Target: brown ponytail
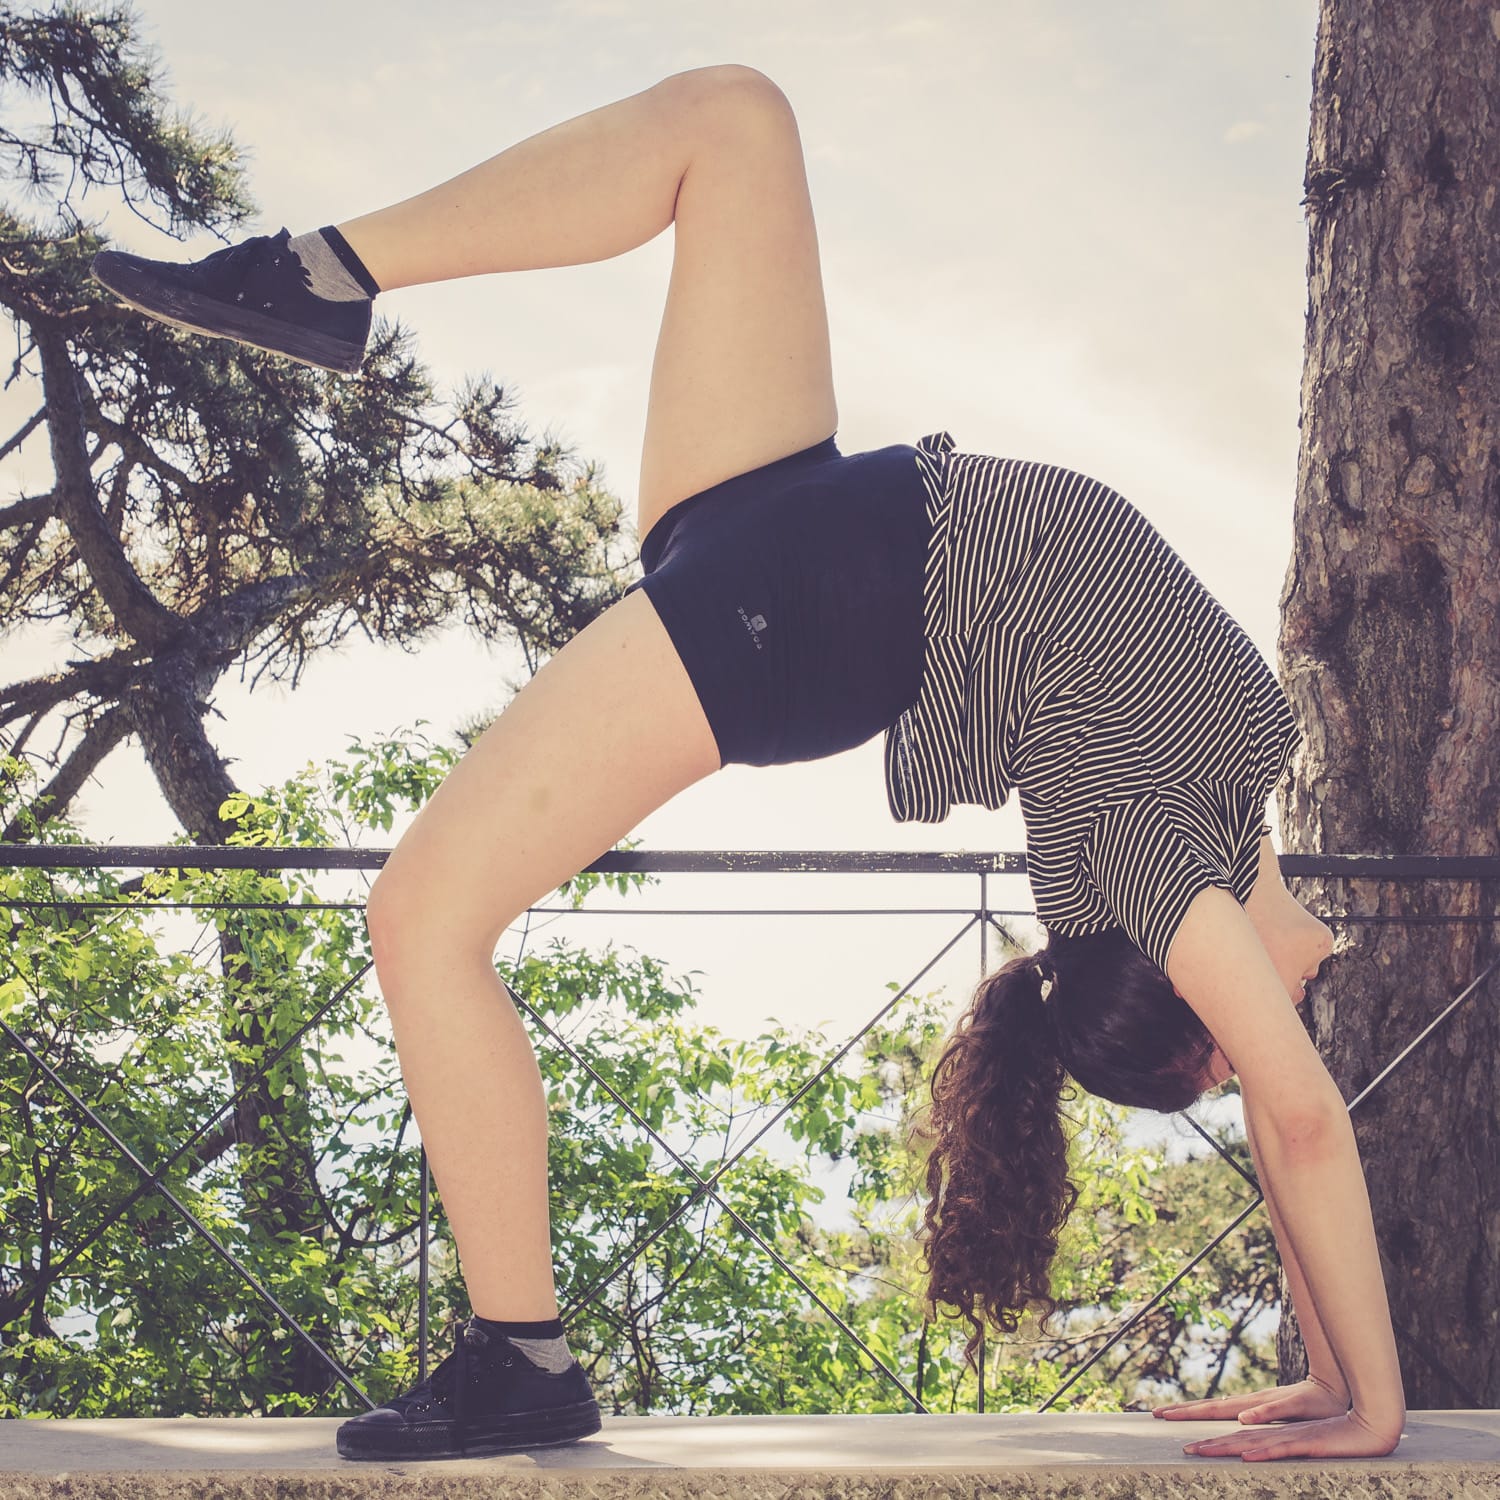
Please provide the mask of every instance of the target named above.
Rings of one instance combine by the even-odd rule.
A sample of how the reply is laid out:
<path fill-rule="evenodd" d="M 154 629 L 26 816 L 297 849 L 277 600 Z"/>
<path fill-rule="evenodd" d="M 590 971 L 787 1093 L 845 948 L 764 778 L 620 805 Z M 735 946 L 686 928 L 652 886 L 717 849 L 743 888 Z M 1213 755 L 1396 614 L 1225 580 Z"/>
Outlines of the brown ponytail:
<path fill-rule="evenodd" d="M 972 1328 L 964 1353 L 972 1366 L 985 1321 L 1002 1333 L 1014 1333 L 1028 1308 L 1035 1306 L 1044 1326 L 1060 1305 L 1051 1294 L 1049 1270 L 1063 1226 L 1081 1194 L 1070 1178 L 1061 1104 L 1069 1076 L 1089 1091 L 1114 1102 L 1168 1112 L 1184 1108 L 1198 1096 L 1213 1047 L 1212 1037 L 1162 973 L 1118 928 L 1087 937 L 1053 938 L 1039 955 L 1019 955 L 983 979 L 941 1053 L 931 1081 L 932 1103 L 914 1125 L 914 1134 L 933 1141 L 926 1163 L 927 1203 L 921 1232 L 930 1306 L 952 1305 Z"/>

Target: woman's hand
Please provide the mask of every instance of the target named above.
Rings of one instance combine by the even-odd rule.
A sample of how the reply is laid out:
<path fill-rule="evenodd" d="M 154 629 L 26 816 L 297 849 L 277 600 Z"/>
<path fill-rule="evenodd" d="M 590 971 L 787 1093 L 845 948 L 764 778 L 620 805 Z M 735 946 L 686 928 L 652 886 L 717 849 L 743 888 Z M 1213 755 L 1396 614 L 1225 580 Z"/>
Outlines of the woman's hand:
<path fill-rule="evenodd" d="M 1392 1453 L 1399 1443 L 1401 1432 L 1378 1432 L 1353 1409 L 1343 1415 L 1318 1421 L 1258 1430 L 1247 1428 L 1220 1437 L 1203 1439 L 1184 1446 L 1185 1454 L 1204 1457 L 1238 1457 L 1249 1462 L 1299 1457 L 1379 1457 Z"/>
<path fill-rule="evenodd" d="M 1313 1375 L 1297 1384 L 1223 1398 L 1192 1401 L 1153 1408 L 1152 1415 L 1170 1420 L 1238 1420 L 1245 1424 L 1281 1421 L 1312 1421 L 1341 1416 L 1349 1410 L 1350 1402 L 1347 1390 Z"/>

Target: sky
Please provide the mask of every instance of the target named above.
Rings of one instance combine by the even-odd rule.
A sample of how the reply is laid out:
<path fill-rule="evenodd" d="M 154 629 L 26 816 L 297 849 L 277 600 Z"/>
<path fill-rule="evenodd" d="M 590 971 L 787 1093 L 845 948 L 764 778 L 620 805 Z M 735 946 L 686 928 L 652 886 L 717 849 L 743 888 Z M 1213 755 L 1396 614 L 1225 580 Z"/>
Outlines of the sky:
<path fill-rule="evenodd" d="M 1057 463 L 1101 478 L 1141 508 L 1274 663 L 1279 590 L 1290 553 L 1306 290 L 1303 191 L 1316 8 L 1309 0 L 1229 6 L 1218 0 L 928 0 L 919 10 L 885 0 L 511 0 L 504 6 L 445 0 L 421 7 L 266 0 L 252 8 L 147 0 L 138 12 L 167 66 L 171 96 L 205 125 L 227 127 L 248 154 L 261 231 L 314 229 L 406 197 L 537 131 L 690 67 L 738 61 L 769 74 L 796 108 L 819 229 L 844 453 L 950 431 L 960 449 Z M 844 1031 L 910 979 L 959 928 L 961 916 L 674 917 L 641 907 L 964 907 L 978 900 L 978 880 L 952 877 L 668 876 L 629 915 L 532 919 L 529 937 L 638 945 L 694 979 L 705 1020 L 748 1036 L 770 1015 Z M 421 354 L 446 387 L 485 371 L 515 390 L 526 425 L 574 445 L 634 513 L 650 362 L 671 259 L 671 233 L 610 262 L 401 290 L 376 305 L 417 332 Z M 295 690 L 222 681 L 211 731 L 240 785 L 257 789 L 342 752 L 348 739 L 426 720 L 444 738 L 477 713 L 497 711 L 524 670 L 517 651 L 448 631 L 409 654 L 356 642 L 317 659 Z M 644 849 L 1021 850 L 1020 812 L 958 807 L 943 824 L 893 823 L 885 804 L 881 738 L 828 760 L 774 768 L 729 767 L 683 792 L 636 828 Z M 137 749 L 126 746 L 101 767 L 75 810 L 87 835 L 102 842 L 163 842 L 177 830 Z M 0 637 L 6 680 L 62 663 L 64 634 Z M 108 220 L 122 248 L 177 259 L 216 248 L 206 240 L 178 246 L 123 213 Z M 956 1005 L 981 974 L 978 939 L 967 939 L 919 988 L 945 983 Z M 46 486 L 45 445 L 31 444 L 4 472 L 3 496 Z M 990 878 L 993 905 L 1025 906 L 1024 881 Z"/>

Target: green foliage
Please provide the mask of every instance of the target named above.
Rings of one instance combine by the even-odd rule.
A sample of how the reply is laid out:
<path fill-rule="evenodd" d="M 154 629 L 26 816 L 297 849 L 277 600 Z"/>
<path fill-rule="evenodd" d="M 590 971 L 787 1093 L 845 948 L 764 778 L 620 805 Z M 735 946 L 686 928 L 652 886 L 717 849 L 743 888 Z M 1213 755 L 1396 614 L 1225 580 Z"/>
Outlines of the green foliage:
<path fill-rule="evenodd" d="M 570 1321 L 570 1340 L 609 1410 L 714 1413 L 909 1410 L 907 1399 L 829 1316 L 835 1312 L 933 1410 L 973 1410 L 979 1395 L 955 1326 L 925 1322 L 916 1229 L 919 1170 L 906 1129 L 950 1017 L 936 998 L 905 996 L 840 1059 L 830 1038 L 775 1025 L 753 1039 L 730 1039 L 695 1019 L 693 988 L 649 955 L 583 951 L 557 941 L 500 965 L 536 1041 L 549 1107 L 555 1253 L 562 1305 L 598 1289 Z M 338 906 L 305 873 L 183 869 L 148 873 L 137 892 L 108 872 L 0 870 L 0 1014 L 146 1165 L 377 1400 L 414 1381 L 420 1160 L 383 1011 L 368 982 L 369 949 L 358 898 Z M 0 1037 L 0 1415 L 318 1414 L 351 1409 L 348 1396 L 225 1264 L 16 1047 Z M 1086 1193 L 1053 1272 L 1069 1315 L 1060 1337 L 1019 1339 L 987 1351 L 986 1409 L 1032 1410 L 1233 1211 L 1234 1175 L 1203 1161 L 1175 1167 L 1124 1145 L 1117 1111 L 1091 1100 L 1075 1108 L 1074 1149 Z M 1173 1390 L 1189 1352 L 1261 1374 L 1267 1352 L 1244 1337 L 1244 1322 L 1276 1296 L 1264 1232 L 1200 1270 L 1058 1403 L 1108 1411 L 1140 1399 L 1142 1378 Z M 351 745 L 345 757 L 224 807 L 246 846 L 353 843 L 422 804 L 456 756 L 415 729 Z M 234 1064 L 268 1070 L 271 1109 L 253 1147 L 215 1115 L 233 1091 Z M 433 1328 L 469 1311 L 440 1203 L 434 1198 Z M 317 1207 L 306 1232 L 265 1233 L 256 1195 L 304 1193 Z M 14 759 L 0 765 L 5 802 L 25 798 L 25 769 Z M 647 1134 L 650 1128 L 702 1178 L 713 1178 L 727 1210 Z M 195 924 L 234 935 L 228 969 Z M 192 922 L 164 914 L 166 902 L 213 903 Z M 825 1184 L 847 1177 L 845 1211 L 832 1215 Z M 579 876 L 560 891 L 575 907 L 599 877 Z M 77 841 L 58 821 L 40 831 L 44 843 Z M 265 1024 L 255 1036 L 224 1021 L 253 1013 Z M 650 877 L 611 876 L 622 895 Z M 788 1100 L 784 1121 L 757 1134 Z"/>

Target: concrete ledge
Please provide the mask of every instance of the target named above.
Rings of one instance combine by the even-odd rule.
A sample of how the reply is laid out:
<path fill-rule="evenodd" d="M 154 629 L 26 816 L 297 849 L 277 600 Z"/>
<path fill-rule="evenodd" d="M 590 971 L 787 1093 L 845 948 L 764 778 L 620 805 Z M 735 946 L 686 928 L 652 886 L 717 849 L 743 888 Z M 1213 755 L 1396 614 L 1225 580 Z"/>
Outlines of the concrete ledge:
<path fill-rule="evenodd" d="M 1378 1460 L 1282 1460 L 1258 1464 L 1252 1480 L 1243 1461 L 1187 1457 L 1183 1443 L 1235 1428 L 1235 1423 L 1169 1423 L 1144 1414 L 1074 1414 L 647 1417 L 606 1419 L 602 1432 L 576 1445 L 511 1456 L 401 1464 L 355 1463 L 338 1458 L 333 1443 L 339 1418 L 0 1420 L 0 1500 L 55 1496 L 166 1500 L 369 1496 L 522 1497 L 539 1500 L 645 1497 L 768 1500 L 899 1500 L 1000 1495 L 1051 1500 L 1191 1500 L 1222 1495 L 1367 1500 L 1496 1500 L 1500 1495 L 1500 1411 L 1411 1412 L 1398 1453 Z"/>

